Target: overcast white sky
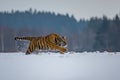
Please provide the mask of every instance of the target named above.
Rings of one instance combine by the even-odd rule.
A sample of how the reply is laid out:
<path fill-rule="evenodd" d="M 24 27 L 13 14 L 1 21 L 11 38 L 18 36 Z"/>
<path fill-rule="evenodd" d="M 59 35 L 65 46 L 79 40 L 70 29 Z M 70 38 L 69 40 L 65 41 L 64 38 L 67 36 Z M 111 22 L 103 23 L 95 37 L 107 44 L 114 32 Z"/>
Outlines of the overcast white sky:
<path fill-rule="evenodd" d="M 108 16 L 110 18 L 112 18 L 115 14 L 119 14 L 120 12 L 120 0 L 0 0 L 0 11 L 11 11 L 11 9 L 23 11 L 24 10 L 28 10 L 30 8 L 36 9 L 41 11 L 45 10 L 43 11 L 48 11 L 58 13 L 64 14 L 69 13 L 71 16 L 72 14 L 78 19 L 83 18 L 88 19 L 93 16 L 97 16 L 100 17 L 104 14 Z"/>

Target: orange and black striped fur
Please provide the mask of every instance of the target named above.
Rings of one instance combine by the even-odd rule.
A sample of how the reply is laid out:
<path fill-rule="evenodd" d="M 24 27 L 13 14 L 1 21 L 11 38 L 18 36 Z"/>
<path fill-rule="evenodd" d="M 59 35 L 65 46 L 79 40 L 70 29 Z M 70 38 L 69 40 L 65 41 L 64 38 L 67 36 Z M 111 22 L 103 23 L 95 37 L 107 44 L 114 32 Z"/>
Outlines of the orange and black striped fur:
<path fill-rule="evenodd" d="M 59 52 L 63 54 L 67 49 L 62 46 L 64 46 L 68 43 L 67 42 L 65 38 L 66 37 L 61 36 L 57 35 L 59 34 L 53 33 L 46 36 L 36 37 L 15 37 L 15 40 L 26 40 L 30 41 L 29 46 L 26 52 L 26 55 L 29 54 L 37 49 L 44 50 L 56 50 L 61 51 Z"/>

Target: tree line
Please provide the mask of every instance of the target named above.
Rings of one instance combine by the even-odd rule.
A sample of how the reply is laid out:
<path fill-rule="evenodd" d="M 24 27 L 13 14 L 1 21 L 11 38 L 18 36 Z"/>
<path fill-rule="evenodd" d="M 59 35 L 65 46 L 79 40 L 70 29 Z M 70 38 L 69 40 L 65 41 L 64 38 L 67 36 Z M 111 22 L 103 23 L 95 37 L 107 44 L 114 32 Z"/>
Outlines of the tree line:
<path fill-rule="evenodd" d="M 27 48 L 28 44 L 29 43 L 25 41 L 21 42 L 20 41 L 16 42 L 14 39 L 15 36 L 37 36 L 46 35 L 50 33 L 58 33 L 58 34 L 66 36 L 68 44 L 68 51 L 112 51 L 117 52 L 115 51 L 120 51 L 120 36 L 119 38 L 120 32 L 120 18 L 118 14 L 117 14 L 111 19 L 104 15 L 100 18 L 96 17 L 91 17 L 89 20 L 81 19 L 78 21 L 74 18 L 74 15 L 70 16 L 69 14 L 64 15 L 60 14 L 56 14 L 53 12 L 49 12 L 33 10 L 30 8 L 29 10 L 23 11 L 16 11 L 12 10 L 11 12 L 0 12 L 0 52 L 20 51 L 21 51 Z"/>

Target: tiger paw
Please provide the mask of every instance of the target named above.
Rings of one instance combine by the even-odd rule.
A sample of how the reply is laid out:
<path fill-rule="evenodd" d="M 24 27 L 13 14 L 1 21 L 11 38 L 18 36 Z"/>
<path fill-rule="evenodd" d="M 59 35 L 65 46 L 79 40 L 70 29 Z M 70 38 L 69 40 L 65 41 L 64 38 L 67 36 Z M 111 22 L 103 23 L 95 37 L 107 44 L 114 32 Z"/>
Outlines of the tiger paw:
<path fill-rule="evenodd" d="M 68 50 L 65 48 L 63 48 L 63 52 L 66 52 Z"/>
<path fill-rule="evenodd" d="M 65 51 L 66 53 L 67 49 L 66 48 L 62 48 L 61 52 L 60 50 L 61 54 L 64 54 Z"/>

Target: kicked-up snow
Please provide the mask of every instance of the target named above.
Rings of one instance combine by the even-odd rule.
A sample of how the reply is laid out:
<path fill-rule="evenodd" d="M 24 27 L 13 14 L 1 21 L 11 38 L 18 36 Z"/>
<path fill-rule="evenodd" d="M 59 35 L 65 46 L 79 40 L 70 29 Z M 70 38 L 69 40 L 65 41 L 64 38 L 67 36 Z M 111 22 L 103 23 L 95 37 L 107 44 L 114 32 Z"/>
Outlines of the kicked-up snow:
<path fill-rule="evenodd" d="M 80 53 L 72 52 L 68 52 L 64 54 L 62 54 L 49 52 L 47 53 L 42 53 L 36 54 L 26 55 L 23 53 L 0 53 L 0 80 L 120 80 L 120 54 L 119 52 L 115 53 L 103 52 L 104 53 L 96 52 L 84 52 Z"/>

